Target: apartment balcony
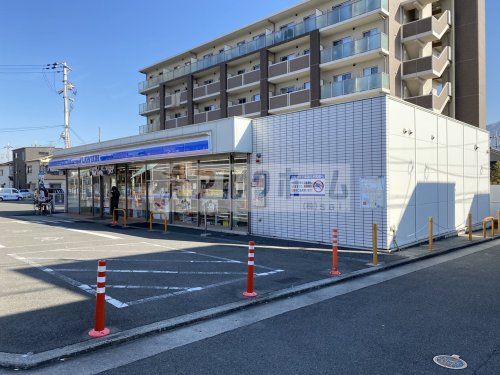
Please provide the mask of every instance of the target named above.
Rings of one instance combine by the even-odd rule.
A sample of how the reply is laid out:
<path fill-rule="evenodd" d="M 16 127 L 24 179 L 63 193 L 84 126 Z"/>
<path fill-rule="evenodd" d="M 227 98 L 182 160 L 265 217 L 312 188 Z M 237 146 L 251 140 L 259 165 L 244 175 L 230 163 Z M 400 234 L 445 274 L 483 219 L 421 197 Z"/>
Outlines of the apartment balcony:
<path fill-rule="evenodd" d="M 354 78 L 322 86 L 321 89 L 321 104 L 328 104 L 351 100 L 352 99 L 361 99 L 383 94 L 389 94 L 389 77 L 387 73 L 380 73 L 367 76 Z"/>
<path fill-rule="evenodd" d="M 156 100 L 151 100 L 145 103 L 140 104 L 139 107 L 139 114 L 142 115 L 150 114 L 159 111 L 160 107 L 160 104 L 158 99 L 154 99 Z"/>
<path fill-rule="evenodd" d="M 139 93 L 144 94 L 150 92 L 159 87 L 159 84 L 163 82 L 163 76 L 158 76 L 153 78 L 152 78 L 142 82 L 139 82 L 138 87 L 138 89 Z"/>
<path fill-rule="evenodd" d="M 309 54 L 294 58 L 294 59 L 276 63 L 269 66 L 268 69 L 268 81 L 272 83 L 277 83 L 284 82 L 291 79 L 297 78 L 304 77 L 309 75 L 310 63 L 310 58 Z"/>
<path fill-rule="evenodd" d="M 166 129 L 170 129 L 188 125 L 188 117 L 186 116 L 181 116 L 183 117 L 171 118 L 166 120 L 165 123 L 165 127 Z"/>
<path fill-rule="evenodd" d="M 389 17 L 388 4 L 388 0 L 360 0 L 331 10 L 321 15 L 316 18 L 316 26 L 322 34 L 327 35 L 336 33 L 360 26 L 380 19 L 380 17 Z"/>
<path fill-rule="evenodd" d="M 260 115 L 261 105 L 260 99 L 259 101 L 248 102 L 243 104 L 237 104 L 228 106 L 228 117 L 241 116 L 247 116 L 251 117 Z"/>
<path fill-rule="evenodd" d="M 245 91 L 260 85 L 260 69 L 255 70 L 238 75 L 227 78 L 227 92 L 234 93 Z"/>
<path fill-rule="evenodd" d="M 195 124 L 202 123 L 219 119 L 221 118 L 221 110 L 219 109 L 215 109 L 213 110 L 196 113 L 194 115 L 194 122 Z"/>
<path fill-rule="evenodd" d="M 183 92 L 178 92 L 170 95 L 166 95 L 165 98 L 165 107 L 166 109 L 175 108 L 183 105 L 187 103 L 187 91 L 181 91 Z"/>
<path fill-rule="evenodd" d="M 139 131 L 140 135 L 158 131 L 161 130 L 159 121 L 154 121 L 153 124 L 147 124 L 140 126 Z"/>
<path fill-rule="evenodd" d="M 437 113 L 442 113 L 444 109 L 447 104 L 451 99 L 452 92 L 451 87 L 451 82 L 447 82 L 443 87 L 439 95 L 434 89 L 431 94 L 407 98 L 405 100 L 409 102 L 420 106 L 425 108 L 430 109 Z"/>
<path fill-rule="evenodd" d="M 358 64 L 367 61 L 389 54 L 388 47 L 388 39 L 387 34 L 382 33 L 370 36 L 347 43 L 332 47 L 321 51 L 321 69 L 326 70 L 331 70 L 340 68 L 354 64 Z"/>
<path fill-rule="evenodd" d="M 193 101 L 199 101 L 208 99 L 213 98 L 219 95 L 220 93 L 220 81 L 218 81 L 206 85 L 195 87 L 193 90 Z"/>
<path fill-rule="evenodd" d="M 447 10 L 438 18 L 433 16 L 422 19 L 405 24 L 402 27 L 402 42 L 406 44 L 417 42 L 426 43 L 441 40 L 444 35 L 450 30 L 451 22 L 451 12 Z"/>
<path fill-rule="evenodd" d="M 278 113 L 306 108 L 310 107 L 310 89 L 300 89 L 289 93 L 276 95 L 269 98 L 269 113 Z"/>
<path fill-rule="evenodd" d="M 432 79 L 441 77 L 450 64 L 451 56 L 451 48 L 447 45 L 439 55 L 431 54 L 433 55 L 418 58 L 403 62 L 403 79 L 407 80 L 416 79 Z"/>

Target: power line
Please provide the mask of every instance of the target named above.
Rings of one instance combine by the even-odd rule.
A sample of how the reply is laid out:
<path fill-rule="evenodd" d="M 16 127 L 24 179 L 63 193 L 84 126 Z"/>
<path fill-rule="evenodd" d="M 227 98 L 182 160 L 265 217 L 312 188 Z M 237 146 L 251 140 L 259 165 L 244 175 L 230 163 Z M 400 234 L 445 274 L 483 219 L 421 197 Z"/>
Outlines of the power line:
<path fill-rule="evenodd" d="M 64 125 L 54 125 L 52 126 L 36 126 L 26 127 L 6 128 L 0 128 L 0 133 L 10 133 L 19 132 L 32 131 L 48 129 L 55 128 L 64 127 Z"/>

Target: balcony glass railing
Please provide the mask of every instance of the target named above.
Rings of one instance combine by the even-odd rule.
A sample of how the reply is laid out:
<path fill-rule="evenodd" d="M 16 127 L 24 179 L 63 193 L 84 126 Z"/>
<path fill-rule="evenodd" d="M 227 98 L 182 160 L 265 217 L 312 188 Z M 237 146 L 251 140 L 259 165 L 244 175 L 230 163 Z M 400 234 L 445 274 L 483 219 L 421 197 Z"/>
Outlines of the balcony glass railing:
<path fill-rule="evenodd" d="M 145 134 L 161 130 L 159 122 L 155 122 L 152 124 L 147 124 L 140 126 L 139 130 L 140 134 Z"/>
<path fill-rule="evenodd" d="M 387 35 L 383 33 L 378 33 L 380 34 L 373 35 L 347 43 L 339 45 L 326 49 L 321 52 L 321 64 L 337 60 L 338 60 L 381 48 L 387 50 L 388 48 L 388 39 Z"/>
<path fill-rule="evenodd" d="M 140 104 L 139 107 L 139 113 L 142 114 L 151 111 L 157 110 L 160 108 L 159 101 L 157 100 L 153 100 L 148 102 Z"/>
<path fill-rule="evenodd" d="M 217 54 L 180 67 L 171 71 L 165 71 L 162 76 L 159 76 L 147 81 L 139 83 L 139 91 L 141 92 L 157 85 L 162 82 L 177 78 L 233 59 L 272 45 L 279 43 L 304 35 L 313 30 L 318 29 L 336 24 L 378 9 L 388 10 L 388 0 L 359 0 L 332 10 L 319 16 L 310 18 L 302 22 L 271 33 Z"/>
<path fill-rule="evenodd" d="M 316 27 L 321 28 L 334 25 L 348 20 L 355 17 L 380 9 L 388 10 L 388 0 L 361 0 L 338 7 L 321 15 L 316 18 Z"/>
<path fill-rule="evenodd" d="M 372 75 L 350 79 L 339 82 L 335 82 L 331 84 L 322 86 L 321 89 L 321 99 L 327 99 L 356 93 L 366 91 L 380 89 L 389 89 L 389 81 L 388 74 L 384 73 L 379 73 Z"/>

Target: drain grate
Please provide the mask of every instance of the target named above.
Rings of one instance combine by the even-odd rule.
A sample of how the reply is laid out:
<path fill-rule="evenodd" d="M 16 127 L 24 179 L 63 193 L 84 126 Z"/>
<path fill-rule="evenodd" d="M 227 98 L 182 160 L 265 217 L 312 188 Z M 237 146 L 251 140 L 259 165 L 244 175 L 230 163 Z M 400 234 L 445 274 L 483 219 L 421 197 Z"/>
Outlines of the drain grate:
<path fill-rule="evenodd" d="M 440 366 L 445 368 L 457 370 L 464 369 L 467 367 L 467 363 L 463 360 L 457 355 L 453 354 L 455 355 L 439 355 L 434 357 L 433 360 L 436 364 Z"/>

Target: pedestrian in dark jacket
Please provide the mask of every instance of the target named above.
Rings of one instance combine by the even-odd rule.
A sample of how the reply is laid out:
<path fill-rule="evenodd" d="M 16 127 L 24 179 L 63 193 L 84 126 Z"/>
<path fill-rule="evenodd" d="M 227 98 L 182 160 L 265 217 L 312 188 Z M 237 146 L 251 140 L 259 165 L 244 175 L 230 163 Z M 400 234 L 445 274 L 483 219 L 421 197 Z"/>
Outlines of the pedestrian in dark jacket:
<path fill-rule="evenodd" d="M 116 186 L 111 187 L 110 207 L 110 213 L 112 216 L 112 224 L 116 226 L 117 222 L 115 219 L 115 209 L 117 209 L 119 204 L 120 193 Z"/>

